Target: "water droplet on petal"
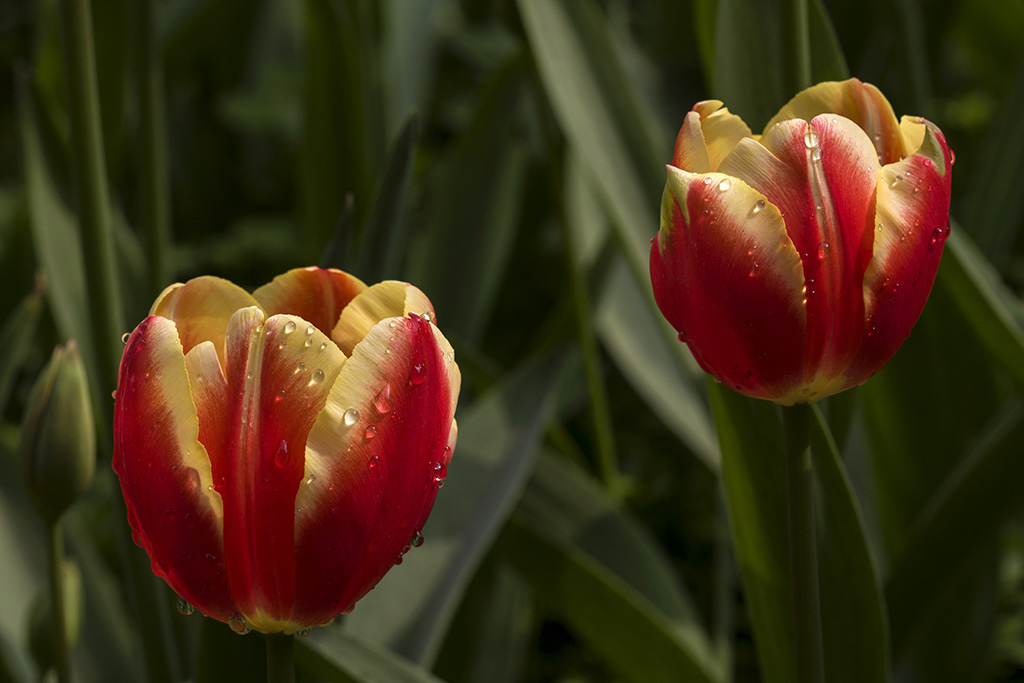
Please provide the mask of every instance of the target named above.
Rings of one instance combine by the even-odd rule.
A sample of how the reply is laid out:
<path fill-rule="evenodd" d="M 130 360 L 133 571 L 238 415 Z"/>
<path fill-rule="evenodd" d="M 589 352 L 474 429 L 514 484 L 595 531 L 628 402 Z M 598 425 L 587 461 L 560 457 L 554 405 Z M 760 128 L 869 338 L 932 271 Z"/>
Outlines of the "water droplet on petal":
<path fill-rule="evenodd" d="M 388 382 L 374 398 L 374 406 L 378 413 L 383 414 L 391 410 L 393 403 L 390 384 Z"/>
<path fill-rule="evenodd" d="M 304 346 L 307 348 L 311 347 L 313 343 L 313 339 L 311 338 L 306 338 L 304 342 Z"/>
<path fill-rule="evenodd" d="M 821 260 L 825 258 L 831 245 L 827 242 L 821 242 L 818 246 L 817 251 L 818 259 Z"/>
<path fill-rule="evenodd" d="M 279 402 L 284 399 L 286 395 L 286 390 L 282 389 L 277 392 L 275 399 L 276 402 Z"/>
<path fill-rule="evenodd" d="M 819 136 L 813 127 L 808 123 L 804 136 L 805 146 L 810 149 L 818 146 L 819 142 Z"/>
<path fill-rule="evenodd" d="M 731 180 L 728 178 L 723 178 L 718 184 L 718 188 L 720 192 L 724 192 L 728 191 L 731 187 Z"/>
<path fill-rule="evenodd" d="M 935 228 L 932 233 L 931 240 L 931 245 L 933 246 L 943 242 L 947 239 L 949 234 L 949 230 L 940 226 Z"/>
<path fill-rule="evenodd" d="M 295 331 L 296 327 L 296 323 L 290 319 L 284 326 L 284 333 L 289 334 Z"/>
<path fill-rule="evenodd" d="M 898 184 L 902 182 L 903 178 L 902 175 L 896 175 L 893 179 L 890 184 L 890 188 L 895 188 Z"/>
<path fill-rule="evenodd" d="M 354 425 L 359 419 L 359 414 L 357 410 L 353 408 L 349 408 L 344 412 L 343 417 L 343 421 L 346 426 L 350 427 Z"/>
<path fill-rule="evenodd" d="M 298 631 L 294 635 L 298 638 L 307 638 L 310 634 L 311 630 L 310 628 L 306 628 Z"/>
<path fill-rule="evenodd" d="M 811 149 L 811 157 L 812 161 L 818 162 L 822 159 L 823 153 L 822 149 L 816 146 Z"/>
<path fill-rule="evenodd" d="M 432 316 L 430 312 L 424 312 L 421 314 L 421 318 L 425 321 L 429 323 L 432 319 Z"/>
<path fill-rule="evenodd" d="M 228 619 L 228 624 L 232 631 L 240 635 L 247 635 L 251 630 L 251 628 L 246 621 L 241 615 L 234 615 Z"/>
<path fill-rule="evenodd" d="M 419 361 L 413 365 L 409 380 L 412 386 L 419 386 L 426 380 L 426 363 L 423 361 Z"/>
<path fill-rule="evenodd" d="M 121 339 L 122 343 L 126 344 L 130 336 L 130 332 L 126 332 L 122 335 Z"/>
<path fill-rule="evenodd" d="M 379 461 L 379 456 L 373 455 L 368 464 L 368 469 L 372 470 L 375 469 Z"/>
<path fill-rule="evenodd" d="M 293 374 L 297 374 L 301 372 L 305 372 L 306 370 L 306 366 L 304 362 L 298 362 L 293 372 Z"/>
<path fill-rule="evenodd" d="M 416 531 L 410 541 L 410 545 L 413 547 L 419 547 L 423 545 L 424 539 L 423 535 L 420 531 Z"/>
<path fill-rule="evenodd" d="M 759 267 L 758 263 L 755 260 L 752 264 L 747 276 L 752 278 L 756 276 L 757 271 Z"/>
<path fill-rule="evenodd" d="M 286 467 L 289 461 L 288 445 L 286 440 L 282 439 L 274 456 L 274 462 L 276 466 L 282 468 Z"/>
<path fill-rule="evenodd" d="M 317 477 L 315 473 L 310 473 L 305 483 L 308 485 L 310 485 L 315 481 Z"/>
<path fill-rule="evenodd" d="M 949 161 L 951 166 L 955 164 L 956 159 L 956 155 L 952 149 L 949 149 Z"/>
<path fill-rule="evenodd" d="M 315 332 L 315 327 L 312 325 L 308 325 L 305 331 L 306 335 L 311 335 Z"/>
<path fill-rule="evenodd" d="M 195 609 L 192 605 L 183 598 L 179 598 L 177 601 L 177 608 L 178 612 L 185 616 L 191 615 Z"/>
<path fill-rule="evenodd" d="M 364 438 L 368 441 L 374 439 L 377 433 L 377 429 L 374 425 L 370 425 L 365 428 L 364 434 Z"/>
<path fill-rule="evenodd" d="M 752 212 L 756 214 L 765 208 L 766 204 L 765 200 L 761 199 L 755 203 Z"/>
<path fill-rule="evenodd" d="M 713 183 L 713 179 L 710 177 L 707 177 L 707 176 L 703 178 L 703 181 L 704 185 L 709 186 Z"/>
<path fill-rule="evenodd" d="M 311 378 L 307 386 L 312 386 L 321 382 L 325 379 L 325 374 L 323 370 L 319 368 L 313 371 Z"/>

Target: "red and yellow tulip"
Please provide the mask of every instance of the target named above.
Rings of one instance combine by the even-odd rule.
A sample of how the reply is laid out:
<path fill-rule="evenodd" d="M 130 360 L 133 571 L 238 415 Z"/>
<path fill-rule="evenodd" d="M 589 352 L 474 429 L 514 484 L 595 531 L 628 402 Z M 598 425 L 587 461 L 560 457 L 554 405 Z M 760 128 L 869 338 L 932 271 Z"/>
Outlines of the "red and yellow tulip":
<path fill-rule="evenodd" d="M 663 199 L 660 232 L 652 244 L 650 267 L 656 303 L 705 371 L 742 394 L 788 404 L 812 402 L 863 383 L 885 364 L 910 333 L 930 293 L 948 232 L 952 155 L 939 128 L 921 117 L 904 117 L 898 122 L 888 101 L 875 87 L 855 79 L 819 84 L 798 94 L 769 122 L 759 137 L 718 101 L 700 102 L 689 112 L 679 133 Z"/>
<path fill-rule="evenodd" d="M 324 623 L 347 611 L 421 538 L 419 534 L 447 471 L 457 433 L 454 415 L 461 378 L 450 345 L 435 325 L 432 304 L 416 287 L 396 281 L 369 286 L 341 271 L 309 268 L 289 271 L 251 294 L 222 278 L 202 277 L 165 289 L 148 316 L 130 335 L 121 362 L 116 396 L 114 461 L 136 542 L 148 552 L 154 569 L 182 599 L 205 615 L 230 624 L 235 630 L 292 633 Z"/>

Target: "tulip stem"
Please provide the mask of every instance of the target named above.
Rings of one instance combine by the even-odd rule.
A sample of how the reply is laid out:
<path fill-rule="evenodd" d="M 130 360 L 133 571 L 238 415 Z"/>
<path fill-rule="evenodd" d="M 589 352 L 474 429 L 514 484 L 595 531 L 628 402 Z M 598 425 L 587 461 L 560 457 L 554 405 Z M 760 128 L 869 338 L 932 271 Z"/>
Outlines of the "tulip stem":
<path fill-rule="evenodd" d="M 811 408 L 806 403 L 783 408 L 786 461 L 788 527 L 790 544 L 790 570 L 797 679 L 797 683 L 820 683 L 824 681 L 822 640 L 815 523 L 812 492 L 813 474 L 809 431 Z"/>
<path fill-rule="evenodd" d="M 782 4 L 783 36 L 783 52 L 785 65 L 787 92 L 790 96 L 811 86 L 812 80 L 808 0 L 784 0 Z"/>
<path fill-rule="evenodd" d="M 54 660 L 58 683 L 71 683 L 70 651 L 67 634 L 67 626 L 66 605 L 62 567 L 63 567 L 63 533 L 59 518 L 48 522 L 49 544 L 49 576 L 51 597 L 53 634 Z"/>
<path fill-rule="evenodd" d="M 294 636 L 281 633 L 266 634 L 267 668 L 267 683 L 294 683 L 295 679 L 294 654 Z"/>

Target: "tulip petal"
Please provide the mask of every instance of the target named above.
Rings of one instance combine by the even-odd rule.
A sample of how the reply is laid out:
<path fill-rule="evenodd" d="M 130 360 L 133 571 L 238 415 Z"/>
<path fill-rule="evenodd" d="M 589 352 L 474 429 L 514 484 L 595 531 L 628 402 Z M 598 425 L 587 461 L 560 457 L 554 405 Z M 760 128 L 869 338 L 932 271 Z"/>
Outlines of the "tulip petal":
<path fill-rule="evenodd" d="M 237 311 L 227 327 L 227 404 L 224 411 L 229 428 L 219 448 L 210 445 L 215 485 L 224 502 L 224 542 L 227 572 L 239 611 L 253 628 L 266 632 L 282 631 L 291 616 L 295 592 L 294 537 L 296 494 L 303 478 L 306 438 L 345 360 L 334 344 L 313 325 L 295 316 L 276 315 L 266 319 L 258 306 Z"/>
<path fill-rule="evenodd" d="M 246 291 L 227 280 L 211 276 L 202 276 L 193 279 L 184 284 L 178 283 L 167 287 L 160 295 L 152 306 L 150 313 L 175 321 L 184 352 L 188 353 L 195 345 L 208 340 L 214 343 L 221 365 L 225 365 L 224 337 L 228 322 L 237 310 L 258 304 L 256 300 Z"/>
<path fill-rule="evenodd" d="M 715 173 L 698 176 L 668 166 L 668 180 L 662 205 L 661 231 L 651 253 L 652 284 L 658 305 L 704 368 L 726 384 L 750 396 L 775 396 L 799 384 L 803 375 L 805 314 L 802 305 L 803 275 L 800 258 L 786 232 L 781 214 L 764 196 L 739 179 Z"/>
<path fill-rule="evenodd" d="M 433 320 L 434 312 L 431 302 L 419 289 L 407 283 L 395 281 L 384 281 L 368 288 L 355 297 L 343 311 L 331 334 L 332 338 L 346 356 L 351 356 L 353 349 L 379 321 L 393 317 L 400 317 L 412 312 L 429 320 Z"/>
<path fill-rule="evenodd" d="M 880 164 L 888 164 L 900 159 L 916 147 L 905 147 L 896 117 L 890 104 L 883 94 L 873 85 L 852 78 L 847 80 L 820 83 L 800 92 L 771 119 L 764 129 L 766 135 L 776 124 L 793 119 L 809 121 L 822 114 L 835 114 L 851 120 L 869 136 Z"/>
<path fill-rule="evenodd" d="M 874 189 L 880 168 L 869 138 L 855 123 L 838 115 L 816 116 L 810 123 L 797 118 L 772 127 L 759 143 L 743 140 L 722 163 L 722 170 L 746 181 L 779 208 L 786 220 L 787 230 L 801 256 L 806 288 L 807 330 L 805 393 L 799 400 L 816 400 L 837 375 L 840 379 L 859 344 L 864 324 L 862 280 L 871 252 Z"/>
<path fill-rule="evenodd" d="M 919 119 L 925 129 L 921 146 L 914 155 L 883 169 L 877 184 L 876 231 L 873 257 L 865 275 L 863 286 L 867 332 L 848 373 L 851 385 L 862 383 L 887 361 L 909 335 L 924 306 L 932 287 L 949 229 L 949 211 L 952 157 L 943 135 L 932 123 Z"/>
<path fill-rule="evenodd" d="M 294 269 L 276 277 L 272 282 L 257 289 L 253 295 L 268 316 L 280 313 L 295 315 L 313 324 L 328 336 L 337 323 L 342 311 L 356 295 L 365 290 L 366 286 L 361 280 L 339 270 L 309 267 Z"/>
<path fill-rule="evenodd" d="M 121 361 L 115 406 L 113 467 L 119 478 L 136 542 L 148 552 L 155 573 L 165 579 L 171 588 L 205 615 L 224 621 L 236 610 L 224 568 L 220 520 L 222 507 L 219 493 L 214 492 L 211 465 L 205 449 L 198 439 L 199 431 L 196 407 L 192 400 L 184 355 L 174 322 L 151 315 L 138 326 L 129 339 Z"/>
<path fill-rule="evenodd" d="M 295 503 L 308 513 L 296 517 L 297 572 L 303 579 L 296 589 L 295 628 L 324 622 L 348 609 L 393 566 L 425 522 L 449 462 L 455 438 L 454 410 L 461 378 L 449 344 L 433 324 L 414 313 L 407 317 L 384 319 L 372 327 L 345 364 L 306 442 L 306 483 L 302 485 Z"/>
<path fill-rule="evenodd" d="M 740 117 L 732 113 L 718 101 L 711 100 L 699 103 L 693 109 L 701 115 L 701 127 L 708 154 L 710 167 L 709 171 L 717 171 L 722 161 L 741 139 L 751 136 L 751 130 Z"/>
<path fill-rule="evenodd" d="M 706 173 L 711 171 L 710 158 L 701 125 L 700 114 L 696 111 L 690 111 L 686 116 L 677 136 L 672 163 L 675 167 L 694 173 Z"/>

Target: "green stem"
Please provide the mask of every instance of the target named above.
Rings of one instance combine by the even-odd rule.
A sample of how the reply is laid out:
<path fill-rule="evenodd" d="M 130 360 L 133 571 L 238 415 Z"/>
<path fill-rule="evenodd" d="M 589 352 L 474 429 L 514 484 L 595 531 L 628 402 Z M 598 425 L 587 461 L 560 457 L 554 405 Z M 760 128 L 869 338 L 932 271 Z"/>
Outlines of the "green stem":
<path fill-rule="evenodd" d="M 58 683 L 71 683 L 70 653 L 67 632 L 66 600 L 62 570 L 64 553 L 62 527 L 59 519 L 48 522 L 49 544 L 49 573 L 54 641 L 54 657 Z"/>
<path fill-rule="evenodd" d="M 279 634 L 266 634 L 267 664 L 267 683 L 294 683 L 295 679 L 294 654 L 294 636 Z"/>
<path fill-rule="evenodd" d="M 783 0 L 782 7 L 783 37 L 783 52 L 785 63 L 785 68 L 787 92 L 790 96 L 812 85 L 810 38 L 808 6 L 808 0 Z"/>
<path fill-rule="evenodd" d="M 146 239 L 150 294 L 155 298 L 169 282 L 170 233 L 168 168 L 162 72 L 159 52 L 156 42 L 152 0 L 136 0 L 136 49 L 140 126 L 140 150 L 141 199 L 142 209 L 141 220 Z"/>
<path fill-rule="evenodd" d="M 797 674 L 796 683 L 824 683 L 824 674 L 815 524 L 812 491 L 813 476 L 809 424 L 811 409 L 806 403 L 783 408 L 783 424 L 785 437 L 788 523 L 790 546 L 790 568 Z"/>
<path fill-rule="evenodd" d="M 67 88 L 72 157 L 88 293 L 90 319 L 98 357 L 101 386 L 115 381 L 120 353 L 118 345 L 123 329 L 123 313 L 118 284 L 101 126 L 90 3 L 86 0 L 60 0 L 60 11 L 64 70 Z"/>

